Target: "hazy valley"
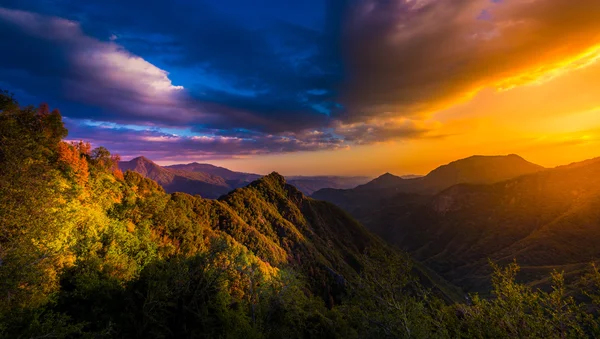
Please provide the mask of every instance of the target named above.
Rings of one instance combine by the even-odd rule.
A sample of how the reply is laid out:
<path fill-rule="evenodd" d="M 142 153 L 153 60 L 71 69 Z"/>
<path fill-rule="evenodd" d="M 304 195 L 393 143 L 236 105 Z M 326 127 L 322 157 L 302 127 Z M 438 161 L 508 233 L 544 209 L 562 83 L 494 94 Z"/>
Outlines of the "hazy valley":
<path fill-rule="evenodd" d="M 257 174 L 237 172 L 228 169 L 207 164 L 194 163 L 160 166 L 145 157 L 138 157 L 128 161 L 123 161 L 118 164 L 123 171 L 130 170 L 136 172 L 159 183 L 167 192 L 183 192 L 194 195 L 199 195 L 206 198 L 216 199 L 234 189 L 242 187 L 263 176 Z M 352 188 L 370 181 L 369 177 L 317 176 L 290 176 L 286 180 L 305 194 L 309 195 L 323 188 Z"/>

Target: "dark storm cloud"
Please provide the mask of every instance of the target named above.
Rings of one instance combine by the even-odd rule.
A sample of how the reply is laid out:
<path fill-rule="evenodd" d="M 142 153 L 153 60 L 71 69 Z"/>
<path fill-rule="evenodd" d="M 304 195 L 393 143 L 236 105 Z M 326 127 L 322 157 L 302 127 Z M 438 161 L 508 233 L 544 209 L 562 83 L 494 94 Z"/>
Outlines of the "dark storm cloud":
<path fill-rule="evenodd" d="M 182 87 L 172 85 L 167 73 L 139 57 L 131 54 L 115 43 L 99 41 L 84 34 L 76 22 L 54 17 L 47 17 L 22 11 L 0 9 L 1 28 L 3 41 L 10 45 L 12 51 L 5 58 L 10 62 L 3 62 L 0 67 L 0 73 L 6 81 L 17 87 L 36 94 L 43 90 L 65 101 L 72 101 L 101 108 L 101 110 L 85 110 L 81 112 L 68 112 L 67 115 L 77 116 L 79 114 L 92 118 L 101 118 L 116 120 L 146 120 L 179 124 L 202 117 L 202 113 L 190 106 Z M 97 115 L 89 116 L 94 111 Z"/>
<path fill-rule="evenodd" d="M 344 40 L 348 82 L 343 102 L 349 107 L 345 120 L 362 121 L 369 117 L 420 115 L 444 108 L 471 96 L 484 87 L 505 88 L 534 82 L 563 67 L 576 67 L 597 57 L 597 51 L 584 55 L 600 43 L 600 2 L 593 0 L 574 1 L 570 0 L 499 1 L 481 0 L 398 0 L 392 1 L 360 0 L 353 3 L 345 25 L 345 36 Z"/>

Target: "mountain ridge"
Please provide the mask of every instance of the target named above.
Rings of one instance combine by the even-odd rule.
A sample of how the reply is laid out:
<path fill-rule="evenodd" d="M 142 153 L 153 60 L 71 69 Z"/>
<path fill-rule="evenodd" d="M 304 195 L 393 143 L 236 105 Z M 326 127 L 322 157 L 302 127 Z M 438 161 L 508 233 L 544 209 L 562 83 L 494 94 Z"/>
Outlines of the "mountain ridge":
<path fill-rule="evenodd" d="M 123 171 L 129 170 L 139 173 L 156 181 L 169 193 L 180 192 L 188 193 L 193 195 L 197 194 L 210 199 L 216 199 L 237 188 L 242 187 L 264 176 L 258 174 L 232 171 L 226 168 L 204 163 L 193 162 L 186 164 L 177 164 L 165 166 L 160 166 L 144 156 L 140 156 L 127 161 L 122 161 L 118 164 Z M 357 176 L 353 177 L 333 176 L 290 176 L 286 179 L 308 196 L 319 189 L 326 187 L 347 188 L 354 187 L 369 180 L 370 178 Z"/>
<path fill-rule="evenodd" d="M 544 170 L 543 167 L 529 162 L 517 155 L 509 155 L 505 156 L 474 156 L 457 160 L 445 165 L 440 166 L 430 172 L 426 176 L 406 179 L 387 173 L 365 184 L 352 189 L 333 189 L 327 188 L 315 192 L 311 196 L 318 199 L 330 201 L 347 210 L 352 214 L 354 210 L 367 208 L 376 206 L 384 200 L 390 199 L 399 193 L 425 195 L 432 195 L 452 186 L 463 182 L 470 183 L 493 183 L 519 176 Z"/>

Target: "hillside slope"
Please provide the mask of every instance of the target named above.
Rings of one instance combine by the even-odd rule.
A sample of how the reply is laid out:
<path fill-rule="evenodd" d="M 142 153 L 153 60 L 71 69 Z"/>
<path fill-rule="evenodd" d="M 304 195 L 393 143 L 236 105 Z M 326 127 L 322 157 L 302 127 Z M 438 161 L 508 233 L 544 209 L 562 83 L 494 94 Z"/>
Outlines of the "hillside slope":
<path fill-rule="evenodd" d="M 549 170 L 490 185 L 456 185 L 430 198 L 425 197 L 419 202 L 413 198 L 403 205 L 399 195 L 394 202 L 378 210 L 378 217 L 366 220 L 366 224 L 377 230 L 380 235 L 410 252 L 445 277 L 469 290 L 485 291 L 489 286 L 486 278 L 491 273 L 487 258 L 505 265 L 515 259 L 523 266 L 523 279 L 530 282 L 540 279 L 554 268 L 578 268 L 600 257 L 600 158 Z"/>
<path fill-rule="evenodd" d="M 264 262 L 274 267 L 284 267 L 290 265 L 306 275 L 316 293 L 326 293 L 322 297 L 330 303 L 339 303 L 344 293 L 347 282 L 355 282 L 364 265 L 373 263 L 365 263 L 365 252 L 378 253 L 382 258 L 394 257 L 400 260 L 408 260 L 388 248 L 386 244 L 369 232 L 349 215 L 333 204 L 308 198 L 294 186 L 287 183 L 284 177 L 275 172 L 221 196 L 217 201 L 189 196 L 183 193 L 175 193 L 171 199 L 176 204 L 170 208 L 168 203 L 164 210 L 148 211 L 148 213 L 186 215 L 184 211 L 176 212 L 179 208 L 175 206 L 182 203 L 193 204 L 193 211 L 200 211 L 213 217 L 194 220 L 212 230 L 224 233 L 248 249 Z M 149 178 L 155 177 L 163 181 L 162 187 L 174 187 L 182 178 L 187 179 L 195 174 L 204 175 L 204 172 L 184 172 L 176 167 L 165 169 L 143 158 L 128 162 L 136 164 L 135 171 L 126 172 L 127 180 L 141 181 L 135 175 L 139 170 Z M 179 227 L 173 230 L 165 229 L 160 233 L 168 234 L 178 243 L 180 248 L 194 248 L 198 246 L 184 239 L 196 239 L 195 231 Z M 425 285 L 432 287 L 448 300 L 456 300 L 460 295 L 451 285 L 428 280 L 427 274 L 416 273 L 421 276 Z M 441 291 L 451 291 L 449 296 Z M 212 184 L 219 184 L 218 178 Z"/>

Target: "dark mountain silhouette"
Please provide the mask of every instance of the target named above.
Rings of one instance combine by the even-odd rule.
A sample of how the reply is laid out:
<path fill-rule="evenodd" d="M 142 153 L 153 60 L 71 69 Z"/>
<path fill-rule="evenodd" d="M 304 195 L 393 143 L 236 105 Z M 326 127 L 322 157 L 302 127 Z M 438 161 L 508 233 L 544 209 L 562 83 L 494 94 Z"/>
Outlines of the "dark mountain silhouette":
<path fill-rule="evenodd" d="M 543 170 L 541 166 L 531 163 L 516 155 L 506 156 L 475 156 L 455 161 L 437 168 L 425 176 L 407 179 L 387 173 L 365 184 L 352 189 L 343 190 L 326 188 L 316 192 L 311 196 L 315 198 L 330 201 L 347 210 L 357 218 L 361 219 L 361 213 L 356 213 L 356 209 L 362 210 L 375 208 L 385 203 L 384 201 L 402 193 L 424 195 L 432 195 L 459 183 L 479 183 L 484 184 L 498 182 L 526 174 L 534 173 Z"/>
<path fill-rule="evenodd" d="M 600 158 L 557 168 L 490 185 L 456 185 L 438 194 L 419 208 L 404 209 L 390 205 L 380 210 L 380 219 L 368 221 L 371 225 L 380 224 L 379 233 L 390 241 L 411 252 L 445 277 L 469 290 L 485 291 L 488 285 L 484 280 L 490 273 L 488 259 L 505 264 L 515 259 L 522 265 L 523 280 L 534 282 L 545 277 L 551 269 L 577 271 L 600 256 Z"/>
<path fill-rule="evenodd" d="M 436 272 L 467 291 L 488 292 L 490 287 L 489 278 L 491 271 L 488 259 L 506 265 L 515 259 L 523 267 L 520 278 L 529 283 L 545 286 L 549 272 L 554 269 L 563 270 L 574 274 L 586 268 L 589 263 L 600 256 L 600 158 L 519 176 L 515 178 L 491 184 L 457 184 L 434 195 L 414 193 L 396 192 L 380 200 L 370 197 L 361 201 L 355 190 L 344 191 L 347 206 L 352 206 L 351 213 L 369 229 L 388 241 L 406 250 Z M 500 176 L 496 174 L 490 176 L 486 174 L 488 178 Z M 386 175 L 396 182 L 403 182 Z"/>
<path fill-rule="evenodd" d="M 356 187 L 357 190 L 384 189 L 401 186 L 406 184 L 407 182 L 411 182 L 419 178 L 407 179 L 388 173 L 382 175 L 365 184 Z"/>
<path fill-rule="evenodd" d="M 405 175 L 399 176 L 403 179 L 414 179 L 423 177 L 423 175 L 407 174 L 409 175 Z"/>
<path fill-rule="evenodd" d="M 364 183 L 368 182 L 370 178 L 362 176 L 349 177 L 341 176 L 289 176 L 287 179 L 290 184 L 295 186 L 305 194 L 310 195 L 319 190 L 325 188 L 344 189 L 353 188 Z"/>
<path fill-rule="evenodd" d="M 462 183 L 481 184 L 488 184 L 503 181 L 523 175 L 538 172 L 544 169 L 543 167 L 532 163 L 515 154 L 504 156 L 474 156 L 464 159 L 455 161 L 446 165 L 440 166 L 421 179 L 415 179 L 420 182 L 421 187 L 415 191 L 421 193 L 436 193 L 453 185 Z"/>

